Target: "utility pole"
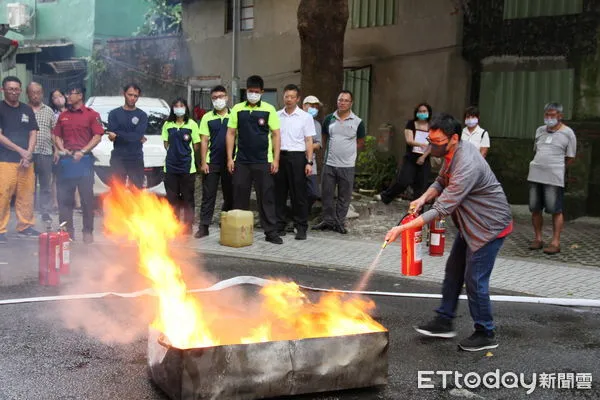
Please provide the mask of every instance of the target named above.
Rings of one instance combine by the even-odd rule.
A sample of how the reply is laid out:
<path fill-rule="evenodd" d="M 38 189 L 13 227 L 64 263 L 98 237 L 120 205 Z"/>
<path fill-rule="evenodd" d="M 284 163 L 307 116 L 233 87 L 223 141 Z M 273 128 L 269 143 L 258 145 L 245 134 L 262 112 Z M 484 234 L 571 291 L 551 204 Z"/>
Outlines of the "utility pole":
<path fill-rule="evenodd" d="M 239 41 L 240 21 L 241 21 L 240 14 L 240 0 L 232 0 L 232 30 L 232 68 L 231 91 L 233 102 L 234 105 L 240 101 L 239 94 L 239 83 L 238 60 Z"/>

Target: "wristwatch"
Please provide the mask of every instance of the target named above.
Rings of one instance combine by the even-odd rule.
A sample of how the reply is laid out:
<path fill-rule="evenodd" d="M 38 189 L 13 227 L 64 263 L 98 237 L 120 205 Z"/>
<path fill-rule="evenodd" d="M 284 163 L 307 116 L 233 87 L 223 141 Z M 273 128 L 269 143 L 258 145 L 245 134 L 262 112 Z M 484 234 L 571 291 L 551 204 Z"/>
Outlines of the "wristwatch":
<path fill-rule="evenodd" d="M 77 151 L 82 153 L 83 155 L 87 154 L 87 151 L 86 151 L 82 149 L 78 150 Z"/>
<path fill-rule="evenodd" d="M 311 166 L 315 163 L 312 161 L 307 161 L 307 165 L 311 165 Z"/>

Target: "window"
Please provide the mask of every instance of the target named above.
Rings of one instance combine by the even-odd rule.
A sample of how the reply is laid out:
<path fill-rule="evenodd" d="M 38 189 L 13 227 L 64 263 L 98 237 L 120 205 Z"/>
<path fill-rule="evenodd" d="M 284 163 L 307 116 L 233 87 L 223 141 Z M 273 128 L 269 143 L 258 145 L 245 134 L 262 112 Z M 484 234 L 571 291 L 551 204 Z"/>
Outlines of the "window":
<path fill-rule="evenodd" d="M 350 0 L 349 6 L 350 10 L 350 24 L 352 28 L 360 28 L 384 26 L 396 24 L 398 9 L 398 0 Z"/>
<path fill-rule="evenodd" d="M 480 99 L 480 107 L 482 126 L 495 137 L 532 139 L 536 130 L 543 122 L 543 106 L 551 101 L 563 103 L 565 120 L 571 118 L 574 101 L 574 69 L 553 69 L 555 70 L 531 71 L 515 71 L 483 72 L 481 76 Z"/>
<path fill-rule="evenodd" d="M 57 0 L 37 0 L 39 4 L 40 3 L 48 3 L 57 2 Z"/>
<path fill-rule="evenodd" d="M 555 16 L 581 13 L 583 10 L 583 0 L 577 0 L 504 0 L 504 19 L 508 19 L 527 18 L 545 16 Z"/>
<path fill-rule="evenodd" d="M 239 27 L 240 31 L 249 31 L 253 30 L 254 24 L 254 0 L 237 0 L 240 7 L 239 23 L 240 23 Z M 227 0 L 226 19 L 226 24 L 225 31 L 230 33 L 233 29 L 233 14 L 234 0 Z"/>

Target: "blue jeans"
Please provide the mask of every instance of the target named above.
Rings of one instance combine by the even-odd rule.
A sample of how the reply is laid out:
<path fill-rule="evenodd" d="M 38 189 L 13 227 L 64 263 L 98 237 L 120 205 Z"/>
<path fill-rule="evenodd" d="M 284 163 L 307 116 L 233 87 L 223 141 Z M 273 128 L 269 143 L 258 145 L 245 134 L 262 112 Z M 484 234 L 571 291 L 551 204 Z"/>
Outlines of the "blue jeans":
<path fill-rule="evenodd" d="M 489 242 L 474 253 L 468 246 L 461 233 L 456 238 L 446 264 L 445 275 L 442 291 L 442 302 L 436 312 L 446 319 L 454 319 L 459 297 L 464 283 L 466 287 L 470 313 L 476 330 L 483 330 L 489 333 L 495 329 L 489 292 L 489 281 L 496 257 L 504 242 L 504 238 L 497 238 Z"/>

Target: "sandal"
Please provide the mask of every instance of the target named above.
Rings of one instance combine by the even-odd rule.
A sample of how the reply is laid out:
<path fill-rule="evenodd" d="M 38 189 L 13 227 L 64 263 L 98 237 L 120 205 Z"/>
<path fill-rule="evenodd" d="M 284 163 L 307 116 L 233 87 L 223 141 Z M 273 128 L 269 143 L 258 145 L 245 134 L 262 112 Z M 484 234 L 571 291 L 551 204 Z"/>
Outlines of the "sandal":
<path fill-rule="evenodd" d="M 543 249 L 543 252 L 550 255 L 559 253 L 560 251 L 560 246 L 556 246 L 551 244 L 549 246 Z"/>
<path fill-rule="evenodd" d="M 533 240 L 529 246 L 529 249 L 532 250 L 538 250 L 543 248 L 543 242 L 540 240 Z"/>

